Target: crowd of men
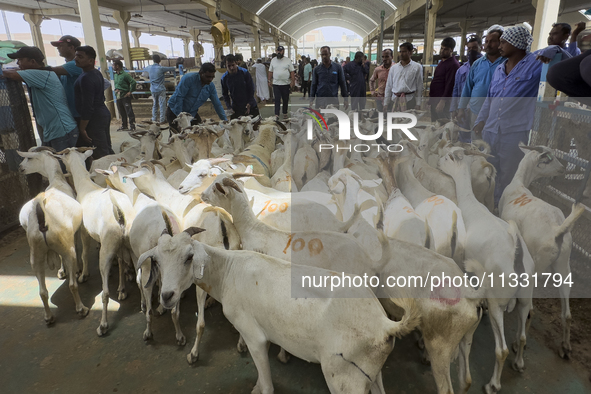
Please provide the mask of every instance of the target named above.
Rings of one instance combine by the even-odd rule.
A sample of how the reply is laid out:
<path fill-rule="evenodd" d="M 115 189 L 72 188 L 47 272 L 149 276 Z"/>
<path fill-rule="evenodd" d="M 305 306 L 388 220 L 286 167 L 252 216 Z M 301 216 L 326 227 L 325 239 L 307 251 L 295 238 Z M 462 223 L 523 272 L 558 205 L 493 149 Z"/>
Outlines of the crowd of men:
<path fill-rule="evenodd" d="M 548 47 L 532 53 L 530 49 L 533 39 L 529 30 L 522 26 L 505 28 L 496 24 L 489 28 L 483 44 L 481 37 L 471 36 L 466 44 L 467 60 L 461 65 L 454 55 L 456 43 L 450 36 L 441 42 L 440 58 L 430 83 L 428 100 L 423 100 L 424 67 L 411 59 L 415 49 L 410 41 L 400 44 L 397 54 L 399 61 L 395 62 L 393 49 L 383 49 L 380 63 L 369 76 L 370 62 L 362 52 L 356 52 L 353 61 L 348 59 L 341 64 L 332 58 L 330 46 L 320 48 L 321 62 L 303 56 L 297 70 L 282 46 L 278 46 L 267 68 L 260 59 L 248 64 L 238 55 L 227 55 L 222 59 L 227 70 L 221 78 L 222 94 L 227 110 L 223 108 L 213 81 L 217 68 L 211 63 L 204 63 L 198 72 L 185 74 L 166 105 L 165 73 L 175 69 L 160 66 L 160 56 L 154 54 L 153 63 L 145 71 L 150 80 L 153 100 L 152 121 L 168 122 L 173 131 L 179 132 L 173 122 L 182 111 L 194 116 L 193 125 L 202 122 L 197 110 L 209 99 L 221 120 L 260 113 L 255 95 L 264 105 L 273 91 L 275 116 L 287 118 L 290 96 L 298 76 L 304 98 L 307 92 L 310 106 L 324 109 L 328 104 L 339 106 L 339 90 L 347 110 L 350 98 L 352 110 L 362 110 L 366 103 L 366 81 L 379 111 L 401 111 L 429 106 L 432 120 L 452 119 L 465 130 L 461 135 L 463 142 L 481 138 L 491 146 L 494 164 L 498 172 L 495 195 L 496 203 L 512 178 L 523 155 L 518 146 L 519 142 L 526 142 L 532 125 L 542 66 L 561 53 L 563 61 L 553 66 L 547 80 L 556 88 L 588 104 L 591 96 L 591 49 L 582 54 L 577 45 L 577 36 L 586 26 L 581 21 L 572 32 L 569 24 L 556 23 L 549 33 Z M 25 82 L 28 88 L 42 143 L 58 150 L 75 146 L 95 146 L 94 159 L 112 153 L 110 133 L 110 114 L 105 104 L 104 91 L 108 83 L 95 67 L 96 52 L 91 46 L 81 46 L 79 39 L 68 35 L 52 43 L 66 61 L 61 67 L 45 67 L 43 53 L 37 47 L 25 47 L 8 56 L 18 60 L 20 71 L 5 71 L 3 76 Z M 123 121 L 120 130 L 135 130 L 135 117 L 132 105 L 132 95 L 137 83 L 123 68 L 122 61 L 114 60 L 113 65 L 116 102 Z M 250 64 L 256 77 L 254 81 L 248 68 Z"/>

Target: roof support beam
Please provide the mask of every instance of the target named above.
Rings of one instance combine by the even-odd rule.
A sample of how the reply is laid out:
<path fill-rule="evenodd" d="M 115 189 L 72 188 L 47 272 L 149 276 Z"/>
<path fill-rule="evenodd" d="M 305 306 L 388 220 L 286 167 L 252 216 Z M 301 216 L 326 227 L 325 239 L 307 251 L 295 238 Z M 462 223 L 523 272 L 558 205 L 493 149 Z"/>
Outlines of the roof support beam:
<path fill-rule="evenodd" d="M 425 0 L 408 0 L 393 13 L 389 17 L 384 20 L 384 26 L 388 27 L 393 26 L 409 15 L 413 13 L 419 9 L 425 6 Z M 365 44 L 370 40 L 374 39 L 380 34 L 379 27 L 377 27 L 369 33 L 365 38 L 363 42 Z"/>

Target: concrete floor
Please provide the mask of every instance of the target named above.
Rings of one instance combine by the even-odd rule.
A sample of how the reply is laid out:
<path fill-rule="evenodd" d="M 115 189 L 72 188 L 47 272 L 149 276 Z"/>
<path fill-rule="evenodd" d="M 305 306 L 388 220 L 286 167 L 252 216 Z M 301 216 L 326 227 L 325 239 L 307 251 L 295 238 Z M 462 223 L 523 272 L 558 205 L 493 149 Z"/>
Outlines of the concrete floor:
<path fill-rule="evenodd" d="M 182 302 L 180 323 L 189 343 L 183 347 L 177 346 L 172 322 L 168 313 L 153 320 L 154 339 L 146 344 L 142 338 L 146 320 L 140 310 L 140 293 L 133 283 L 128 283 L 129 297 L 120 303 L 111 299 L 113 311 L 109 312 L 109 334 L 99 338 L 95 332 L 100 319 L 100 276 L 96 262 L 91 264 L 90 279 L 79 287 L 83 302 L 92 309 L 87 317 L 82 319 L 76 315 L 71 294 L 66 284 L 56 278 L 56 271 L 47 271 L 47 281 L 56 324 L 45 326 L 36 280 L 28 262 L 28 245 L 21 229 L 10 243 L 0 249 L 0 348 L 0 380 L 3 393 L 161 393 L 165 392 L 188 393 L 249 393 L 256 382 L 256 370 L 250 356 L 236 352 L 238 334 L 223 316 L 221 304 L 217 304 L 206 310 L 206 328 L 200 347 L 200 360 L 192 367 L 184 361 L 195 337 L 196 307 L 193 287 Z M 560 359 L 554 349 L 546 347 L 544 338 L 536 335 L 536 328 L 547 324 L 535 316 L 525 355 L 526 369 L 522 375 L 510 369 L 511 354 L 503 372 L 503 393 L 591 393 L 591 385 L 585 372 L 574 367 L 570 362 Z M 415 342 L 411 335 L 396 342 L 394 350 L 384 366 L 384 385 L 388 393 L 415 394 L 436 392 L 430 368 L 421 364 Z M 272 346 L 270 351 L 271 367 L 276 393 L 328 393 L 319 365 L 308 363 L 293 357 L 286 366 L 276 361 L 278 346 Z M 491 377 L 494 361 L 494 343 L 489 320 L 485 317 L 477 330 L 471 354 L 471 366 L 474 383 L 471 392 L 480 392 L 480 388 Z M 508 340 L 514 336 L 515 318 L 509 314 L 506 332 Z M 113 270 L 110 280 L 110 294 L 116 294 L 118 272 Z M 455 367 L 451 373 L 456 386 Z"/>
<path fill-rule="evenodd" d="M 256 369 L 249 355 L 237 353 L 236 346 L 239 335 L 223 315 L 221 305 L 217 304 L 206 310 L 206 327 L 200 348 L 200 360 L 192 367 L 184 360 L 195 338 L 196 306 L 193 287 L 182 302 L 180 323 L 189 343 L 183 347 L 176 346 L 173 325 L 168 313 L 153 320 L 154 339 L 146 344 L 142 338 L 146 320 L 140 310 L 140 295 L 134 283 L 128 283 L 128 298 L 120 303 L 112 299 L 109 305 L 113 310 L 109 313 L 110 333 L 100 338 L 95 334 L 100 318 L 100 277 L 96 260 L 90 267 L 90 279 L 79 287 L 84 305 L 93 308 L 83 320 L 76 315 L 73 300 L 67 284 L 57 279 L 55 271 L 47 271 L 47 282 L 56 323 L 48 327 L 44 324 L 42 306 L 35 277 L 29 265 L 28 244 L 21 229 L 4 239 L 4 246 L 0 247 L 0 372 L 1 393 L 209 393 L 241 394 L 250 392 L 256 382 Z M 509 357 L 503 370 L 502 393 L 591 393 L 589 374 L 574 363 L 560 359 L 555 351 L 560 339 L 556 337 L 551 348 L 539 329 L 548 324 L 539 314 L 534 317 L 525 355 L 526 371 L 521 375 L 510 368 L 513 353 Z M 437 393 L 429 367 L 421 364 L 414 338 L 410 335 L 397 342 L 383 369 L 384 385 L 388 393 L 410 394 Z M 276 393 L 328 393 L 319 365 L 308 363 L 293 357 L 286 366 L 274 358 L 280 348 L 274 345 L 270 349 L 271 370 Z M 473 386 L 470 392 L 481 392 L 481 387 L 491 378 L 494 362 L 494 341 L 489 321 L 485 316 L 476 333 L 471 355 Z M 509 314 L 506 325 L 506 337 L 510 343 L 515 334 L 515 317 Z M 128 138 L 126 133 L 117 133 L 115 124 L 112 129 L 114 147 L 117 152 L 120 143 Z M 110 294 L 116 294 L 118 274 L 114 268 L 110 278 Z M 451 376 L 457 388 L 455 365 Z"/>

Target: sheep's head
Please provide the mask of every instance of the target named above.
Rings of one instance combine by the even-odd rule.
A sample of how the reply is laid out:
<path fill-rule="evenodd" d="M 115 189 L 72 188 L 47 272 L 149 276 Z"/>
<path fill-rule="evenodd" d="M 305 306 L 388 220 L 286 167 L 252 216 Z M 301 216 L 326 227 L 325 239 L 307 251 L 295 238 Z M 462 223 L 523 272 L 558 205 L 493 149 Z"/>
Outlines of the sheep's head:
<path fill-rule="evenodd" d="M 201 200 L 209 204 L 223 208 L 230 213 L 232 213 L 231 204 L 232 197 L 239 194 L 244 198 L 246 198 L 242 186 L 237 183 L 234 178 L 235 178 L 237 174 L 220 174 L 215 180 L 201 195 Z"/>
<path fill-rule="evenodd" d="M 156 160 L 151 160 L 149 161 L 144 161 L 140 163 L 140 167 L 134 172 L 123 176 L 122 179 L 123 183 L 127 179 L 133 179 L 133 181 L 140 191 L 150 195 L 154 195 L 153 187 L 154 185 L 154 180 L 157 178 L 165 179 L 162 173 L 155 165 L 159 165 L 164 168 L 166 167 L 160 162 Z"/>
<path fill-rule="evenodd" d="M 201 159 L 192 165 L 187 163 L 185 164 L 191 168 L 191 170 L 189 174 L 179 186 L 179 192 L 182 194 L 190 194 L 194 196 L 200 196 L 203 191 L 215 180 L 215 177 L 223 172 L 217 165 L 218 164 L 229 161 L 229 159 L 219 158 L 214 159 Z"/>
<path fill-rule="evenodd" d="M 191 236 L 206 230 L 196 227 L 192 227 L 180 233 L 172 236 L 165 232 L 160 236 L 157 246 L 142 254 L 138 259 L 136 267 L 138 271 L 138 278 L 141 278 L 141 269 L 148 269 L 146 262 L 151 259 L 150 275 L 145 287 L 152 285 L 159 276 L 161 279 L 161 304 L 169 310 L 177 304 L 183 291 L 189 288 L 191 284 L 202 279 L 204 275 L 205 268 L 210 261 L 210 259 L 202 245 L 197 241 L 192 240 Z"/>
<path fill-rule="evenodd" d="M 520 142 L 519 147 L 525 154 L 524 160 L 528 160 L 532 161 L 534 165 L 532 168 L 534 177 L 530 181 L 543 177 L 550 177 L 562 175 L 565 173 L 565 168 L 556 157 L 551 149 L 545 146 L 527 146 Z"/>
<path fill-rule="evenodd" d="M 95 148 L 85 147 L 79 148 L 67 148 L 61 151 L 56 153 L 51 154 L 62 160 L 65 165 L 68 172 L 71 172 L 71 168 L 76 165 L 82 167 L 86 172 L 85 160 L 92 155 Z"/>
<path fill-rule="evenodd" d="M 177 125 L 178 130 L 182 130 L 191 126 L 191 121 L 194 119 L 192 115 L 186 112 L 182 112 L 176 117 L 178 118 L 174 119 L 172 123 Z"/>
<path fill-rule="evenodd" d="M 48 171 L 56 169 L 59 165 L 57 159 L 50 153 L 56 153 L 53 148 L 40 146 L 42 147 L 34 147 L 25 152 L 17 151 L 18 155 L 25 159 L 19 164 L 19 169 L 22 173 L 27 174 L 39 173 L 40 174 L 47 178 L 48 176 Z"/>

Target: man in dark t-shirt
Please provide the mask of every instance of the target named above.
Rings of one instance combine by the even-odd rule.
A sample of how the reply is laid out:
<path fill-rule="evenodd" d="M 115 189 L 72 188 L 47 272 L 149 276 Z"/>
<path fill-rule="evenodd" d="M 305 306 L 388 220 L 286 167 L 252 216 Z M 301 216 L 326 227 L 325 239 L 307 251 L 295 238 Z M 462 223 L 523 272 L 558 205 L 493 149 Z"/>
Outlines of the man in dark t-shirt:
<path fill-rule="evenodd" d="M 236 57 L 230 54 L 226 56 L 226 64 L 227 70 L 221 79 L 222 91 L 226 107 L 234 112 L 231 117 L 232 120 L 240 116 L 246 116 L 250 115 L 254 117 L 259 115 L 259 110 L 254 95 L 254 84 L 251 76 L 247 69 L 238 66 Z"/>
<path fill-rule="evenodd" d="M 453 89 L 455 82 L 455 75 L 460 66 L 459 61 L 452 55 L 456 44 L 454 38 L 448 37 L 442 40 L 440 52 L 441 59 L 435 70 L 431 83 L 429 93 L 430 98 L 429 101 L 431 108 L 431 120 L 435 121 L 442 118 L 449 118 L 449 110 L 453 93 Z"/>
<path fill-rule="evenodd" d="M 81 46 L 76 49 L 75 60 L 77 66 L 82 68 L 83 72 L 76 81 L 74 87 L 76 102 L 76 109 L 81 118 L 79 126 L 80 131 L 79 146 L 90 146 L 95 147 L 92 158 L 97 159 L 115 152 L 111 148 L 110 125 L 111 115 L 105 104 L 104 87 L 104 79 L 100 71 L 94 68 L 96 57 L 96 53 L 93 47 L 87 46 Z"/>

